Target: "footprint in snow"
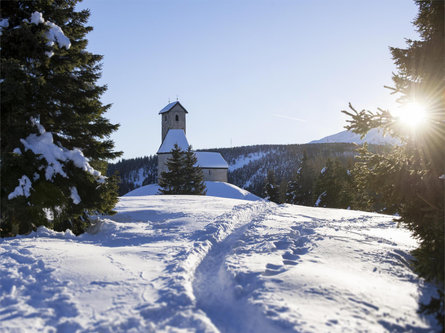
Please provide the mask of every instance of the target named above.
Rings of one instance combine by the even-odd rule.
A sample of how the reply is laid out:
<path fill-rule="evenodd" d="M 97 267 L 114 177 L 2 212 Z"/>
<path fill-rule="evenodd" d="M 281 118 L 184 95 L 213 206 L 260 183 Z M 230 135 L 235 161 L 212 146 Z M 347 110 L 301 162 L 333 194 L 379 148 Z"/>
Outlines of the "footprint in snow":
<path fill-rule="evenodd" d="M 266 269 L 264 273 L 262 274 L 265 276 L 270 276 L 277 275 L 285 271 L 286 269 L 281 265 L 279 265 L 271 264 L 270 263 L 266 265 Z"/>
<path fill-rule="evenodd" d="M 274 244 L 276 249 L 281 250 L 288 249 L 293 243 L 292 241 L 288 240 L 281 240 L 274 242 Z"/>
<path fill-rule="evenodd" d="M 296 260 L 300 258 L 300 256 L 289 251 L 288 251 L 286 252 L 282 255 L 282 257 L 283 259 L 288 260 Z"/>

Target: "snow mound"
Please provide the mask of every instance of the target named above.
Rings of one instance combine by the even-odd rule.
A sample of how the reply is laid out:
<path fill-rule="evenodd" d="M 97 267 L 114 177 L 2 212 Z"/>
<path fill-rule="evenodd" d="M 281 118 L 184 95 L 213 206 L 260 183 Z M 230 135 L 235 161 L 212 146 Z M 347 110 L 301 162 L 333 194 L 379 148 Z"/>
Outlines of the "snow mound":
<path fill-rule="evenodd" d="M 225 198 L 238 199 L 252 201 L 258 201 L 262 199 L 255 195 L 232 184 L 226 183 L 224 182 L 208 181 L 205 182 L 207 189 L 207 196 L 220 197 Z M 159 186 L 156 184 L 150 184 L 136 189 L 124 195 L 125 197 L 130 196 L 136 196 L 159 195 Z"/>

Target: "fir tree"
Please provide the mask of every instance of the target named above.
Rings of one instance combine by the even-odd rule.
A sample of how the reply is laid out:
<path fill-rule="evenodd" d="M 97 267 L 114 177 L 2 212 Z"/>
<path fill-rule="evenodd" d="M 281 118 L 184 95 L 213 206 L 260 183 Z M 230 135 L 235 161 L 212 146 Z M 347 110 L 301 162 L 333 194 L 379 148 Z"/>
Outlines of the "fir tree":
<path fill-rule="evenodd" d="M 277 184 L 273 170 L 269 170 L 267 176 L 266 183 L 264 189 L 265 194 L 265 198 L 270 201 L 277 203 L 281 203 L 280 194 L 280 189 L 278 185 Z"/>
<path fill-rule="evenodd" d="M 407 40 L 407 48 L 391 48 L 392 55 L 398 70 L 393 76 L 394 88 L 390 88 L 399 96 L 398 101 L 403 105 L 415 102 L 422 103 L 426 110 L 425 122 L 414 130 L 404 126 L 398 117 L 392 115 L 389 111 L 380 109 L 376 112 L 364 110 L 358 112 L 350 105 L 351 111 L 342 111 L 352 118 L 347 128 L 363 135 L 372 127 L 381 127 L 394 136 L 399 137 L 403 144 L 387 154 L 374 154 L 365 149 L 361 153 L 360 161 L 364 174 L 360 181 L 362 187 L 367 187 L 389 205 L 395 207 L 400 216 L 400 221 L 411 230 L 421 244 L 413 253 L 416 259 L 414 266 L 419 275 L 437 284 L 440 297 L 421 307 L 424 312 L 435 312 L 442 325 L 444 316 L 444 217 L 445 131 L 445 52 L 444 2 L 432 0 L 416 0 L 419 11 L 414 23 L 420 35 L 420 41 Z M 371 205 L 374 198 L 370 197 Z"/>
<path fill-rule="evenodd" d="M 306 151 L 303 151 L 303 157 L 300 166 L 294 179 L 288 182 L 288 188 L 286 194 L 286 202 L 293 204 L 309 206 L 313 204 L 312 194 L 313 188 L 314 176 L 313 172 L 311 168 L 308 164 L 308 160 Z"/>
<path fill-rule="evenodd" d="M 2 1 L 1 16 L 1 71 L 2 75 L 1 92 L 1 209 L 0 231 L 3 236 L 29 232 L 41 224 L 59 230 L 71 229 L 77 234 L 82 232 L 88 224 L 88 214 L 104 213 L 109 214 L 117 201 L 116 184 L 111 180 L 100 175 L 106 171 L 106 160 L 117 157 L 120 153 L 113 151 L 114 144 L 108 137 L 118 126 L 112 124 L 103 116 L 110 106 L 101 104 L 100 99 L 107 87 L 96 85 L 101 73 L 100 62 L 103 56 L 92 54 L 86 50 L 87 41 L 84 36 L 93 29 L 85 25 L 90 14 L 87 10 L 75 11 L 76 0 L 42 0 L 38 1 Z"/>
<path fill-rule="evenodd" d="M 196 157 L 192 150 L 191 145 L 186 152 L 181 150 L 179 146 L 175 144 L 175 145 L 171 152 L 172 157 L 167 160 L 167 165 L 168 171 L 161 174 L 161 178 L 159 183 L 160 187 L 160 193 L 165 194 L 187 194 L 204 195 L 206 192 L 206 188 L 203 179 L 203 174 L 201 168 L 196 165 L 197 161 Z"/>
<path fill-rule="evenodd" d="M 338 160 L 327 159 L 326 166 L 321 171 L 319 177 L 317 178 L 314 192 L 317 206 L 335 208 L 346 208 L 350 206 L 352 201 L 351 193 L 349 192 L 350 184 L 350 177 L 348 174 L 346 169 L 340 164 Z"/>
<path fill-rule="evenodd" d="M 185 153 L 184 160 L 185 187 L 184 192 L 185 194 L 204 195 L 206 194 L 206 187 L 204 181 L 203 173 L 201 168 L 197 166 L 197 160 L 196 156 L 192 150 L 190 145 L 188 149 Z"/>
<path fill-rule="evenodd" d="M 185 182 L 186 180 L 184 170 L 184 153 L 176 143 L 171 152 L 172 156 L 167 161 L 167 165 L 168 171 L 161 173 L 161 178 L 159 182 L 160 189 L 160 193 L 165 194 L 183 194 L 185 190 Z"/>

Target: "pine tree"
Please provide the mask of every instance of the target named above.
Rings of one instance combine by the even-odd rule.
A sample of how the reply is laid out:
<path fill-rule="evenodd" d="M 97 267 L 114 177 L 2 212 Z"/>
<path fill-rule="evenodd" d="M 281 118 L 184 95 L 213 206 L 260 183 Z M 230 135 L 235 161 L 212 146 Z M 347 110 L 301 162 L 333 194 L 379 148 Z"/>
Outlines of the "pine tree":
<path fill-rule="evenodd" d="M 277 203 L 281 203 L 280 193 L 280 189 L 278 185 L 277 184 L 273 170 L 269 170 L 267 176 L 266 183 L 264 189 L 265 194 L 265 198 L 270 201 Z"/>
<path fill-rule="evenodd" d="M 159 182 L 160 189 L 160 193 L 165 194 L 183 194 L 185 191 L 185 182 L 186 180 L 184 170 L 184 154 L 180 147 L 176 143 L 171 152 L 172 156 L 166 161 L 167 165 L 168 171 L 161 173 L 161 178 Z"/>
<path fill-rule="evenodd" d="M 425 123 L 413 130 L 403 125 L 398 117 L 392 115 L 389 111 L 379 109 L 377 113 L 365 110 L 358 112 L 350 105 L 351 111 L 342 111 L 352 118 L 347 128 L 363 135 L 370 129 L 376 127 L 383 128 L 392 135 L 401 139 L 402 145 L 394 148 L 389 154 L 374 154 L 366 150 L 361 151 L 362 172 L 366 172 L 360 181 L 361 185 L 377 195 L 387 204 L 395 207 L 400 216 L 400 221 L 411 230 L 421 244 L 413 253 L 416 259 L 414 266 L 419 275 L 437 284 L 440 297 L 432 299 L 431 303 L 421 306 L 424 312 L 435 312 L 442 325 L 444 316 L 444 207 L 445 141 L 445 52 L 444 2 L 433 0 L 416 0 L 419 11 L 414 23 L 420 35 L 420 41 L 407 40 L 407 48 L 391 48 L 392 55 L 398 70 L 393 76 L 394 87 L 392 92 L 399 96 L 398 100 L 401 105 L 417 102 L 424 104 L 426 111 Z"/>
<path fill-rule="evenodd" d="M 350 176 L 347 174 L 347 170 L 336 160 L 328 159 L 325 166 L 321 171 L 316 181 L 315 190 L 314 190 L 316 206 L 335 208 L 346 208 L 351 206 L 352 198 L 350 190 Z"/>
<path fill-rule="evenodd" d="M 110 214 L 117 200 L 116 183 L 100 175 L 106 171 L 106 160 L 117 157 L 120 153 L 113 151 L 114 144 L 108 137 L 118 126 L 110 123 L 103 115 L 111 106 L 101 104 L 100 98 L 107 88 L 96 84 L 101 74 L 101 56 L 86 51 L 87 41 L 84 36 L 93 29 L 85 25 L 90 14 L 87 10 L 75 11 L 76 0 L 42 0 L 38 1 L 2 1 L 0 25 L 1 39 L 1 209 L 0 232 L 3 236 L 29 232 L 41 224 L 59 230 L 71 229 L 77 234 L 82 232 L 88 224 L 88 215 L 100 213 Z"/>
<path fill-rule="evenodd" d="M 197 160 L 196 156 L 192 150 L 191 145 L 185 153 L 184 162 L 184 171 L 186 184 L 184 194 L 205 195 L 206 193 L 206 187 L 204 181 L 203 173 L 201 168 L 197 166 Z"/>
<path fill-rule="evenodd" d="M 303 157 L 300 166 L 294 179 L 288 182 L 288 186 L 286 194 L 286 202 L 293 204 L 311 206 L 313 203 L 312 195 L 314 178 L 313 172 L 311 168 L 308 164 L 308 160 L 306 151 L 303 151 Z"/>
<path fill-rule="evenodd" d="M 186 194 L 203 195 L 206 193 L 206 189 L 201 168 L 196 165 L 197 161 L 196 157 L 192 150 L 191 145 L 186 152 L 181 150 L 179 146 L 175 144 L 175 145 L 171 152 L 173 156 L 167 160 L 167 165 L 168 171 L 161 174 L 161 178 L 159 183 L 160 187 L 160 193 L 165 194 Z"/>

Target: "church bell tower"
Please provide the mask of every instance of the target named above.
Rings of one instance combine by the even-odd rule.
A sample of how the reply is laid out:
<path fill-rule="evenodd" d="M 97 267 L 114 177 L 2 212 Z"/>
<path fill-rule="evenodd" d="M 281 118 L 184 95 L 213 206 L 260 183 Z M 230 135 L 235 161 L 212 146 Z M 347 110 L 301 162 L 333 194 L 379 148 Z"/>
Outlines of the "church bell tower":
<path fill-rule="evenodd" d="M 186 114 L 189 112 L 180 104 L 179 100 L 174 102 L 170 103 L 162 109 L 159 113 L 161 115 L 162 127 L 162 142 L 163 142 L 167 134 L 170 129 L 182 129 L 186 134 Z"/>

